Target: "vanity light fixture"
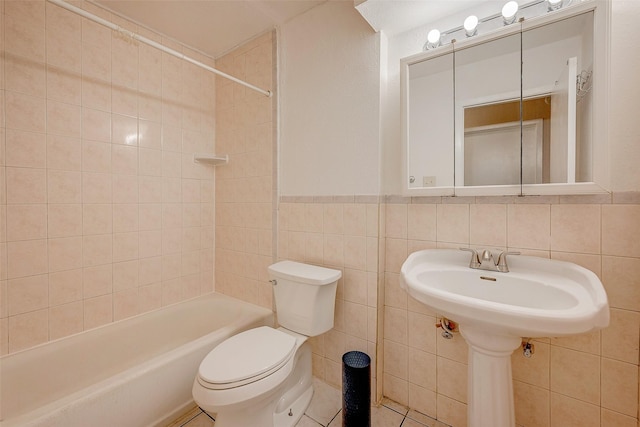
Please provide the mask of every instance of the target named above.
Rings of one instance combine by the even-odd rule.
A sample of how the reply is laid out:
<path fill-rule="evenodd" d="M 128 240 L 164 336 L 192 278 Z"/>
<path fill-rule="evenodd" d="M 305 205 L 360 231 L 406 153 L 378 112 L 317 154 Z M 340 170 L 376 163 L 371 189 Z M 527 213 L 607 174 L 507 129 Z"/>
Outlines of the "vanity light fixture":
<path fill-rule="evenodd" d="M 502 14 L 504 25 L 510 25 L 516 21 L 517 14 L 519 7 L 518 3 L 514 0 L 508 2 L 503 6 L 502 10 Z"/>
<path fill-rule="evenodd" d="M 433 49 L 441 45 L 441 35 L 440 31 L 436 29 L 432 29 L 428 34 L 427 37 L 427 41 L 425 44 L 425 50 Z"/>
<path fill-rule="evenodd" d="M 563 0 L 547 0 L 548 7 L 548 11 L 553 11 L 559 9 L 563 6 Z"/>
<path fill-rule="evenodd" d="M 473 15 L 469 15 L 465 20 L 463 25 L 465 30 L 466 35 L 467 37 L 471 37 L 477 34 L 477 29 L 479 20 L 478 20 L 477 16 Z"/>

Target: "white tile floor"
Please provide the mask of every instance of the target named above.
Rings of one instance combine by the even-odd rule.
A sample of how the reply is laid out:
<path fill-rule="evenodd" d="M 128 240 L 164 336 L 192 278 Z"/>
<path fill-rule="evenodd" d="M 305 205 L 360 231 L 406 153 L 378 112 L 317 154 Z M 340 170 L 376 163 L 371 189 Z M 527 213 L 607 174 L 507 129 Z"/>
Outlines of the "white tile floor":
<path fill-rule="evenodd" d="M 308 408 L 296 427 L 342 427 L 341 407 L 342 403 L 342 394 L 340 390 L 330 386 L 325 383 L 314 378 L 314 395 Z M 415 411 L 411 410 L 393 401 L 385 400 L 381 407 L 371 407 L 371 427 L 450 427 L 445 424 Z M 214 427 L 214 420 L 198 408 L 196 408 L 173 423 L 168 427 Z"/>

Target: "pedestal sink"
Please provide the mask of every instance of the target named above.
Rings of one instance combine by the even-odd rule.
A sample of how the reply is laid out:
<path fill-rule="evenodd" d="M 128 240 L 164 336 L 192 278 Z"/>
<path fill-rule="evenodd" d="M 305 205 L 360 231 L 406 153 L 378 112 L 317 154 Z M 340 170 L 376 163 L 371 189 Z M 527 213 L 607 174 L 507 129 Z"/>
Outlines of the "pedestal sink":
<path fill-rule="evenodd" d="M 401 271 L 401 285 L 412 296 L 437 313 L 458 323 L 461 334 L 469 345 L 468 377 L 468 427 L 515 427 L 515 421 L 510 356 L 513 350 L 520 347 L 523 337 L 555 337 L 586 333 L 606 327 L 610 321 L 607 297 L 601 282 L 593 272 L 572 263 L 527 256 L 509 257 L 509 273 L 469 268 L 469 253 L 456 250 L 435 249 L 413 252 L 403 264 Z"/>

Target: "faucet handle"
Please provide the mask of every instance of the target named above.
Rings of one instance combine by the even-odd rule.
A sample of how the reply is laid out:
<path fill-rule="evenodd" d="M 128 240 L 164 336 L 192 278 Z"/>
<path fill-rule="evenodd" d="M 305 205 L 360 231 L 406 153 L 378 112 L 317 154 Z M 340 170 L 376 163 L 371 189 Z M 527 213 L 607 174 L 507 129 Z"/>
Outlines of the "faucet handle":
<path fill-rule="evenodd" d="M 476 249 L 460 247 L 459 249 L 463 251 L 471 252 L 472 253 L 471 258 L 469 265 L 470 268 L 478 268 L 481 264 L 480 257 Z"/>
<path fill-rule="evenodd" d="M 509 272 L 509 270 L 507 262 L 507 256 L 510 255 L 520 255 L 520 252 L 516 251 L 502 251 L 499 255 L 497 265 L 498 271 L 503 272 Z"/>

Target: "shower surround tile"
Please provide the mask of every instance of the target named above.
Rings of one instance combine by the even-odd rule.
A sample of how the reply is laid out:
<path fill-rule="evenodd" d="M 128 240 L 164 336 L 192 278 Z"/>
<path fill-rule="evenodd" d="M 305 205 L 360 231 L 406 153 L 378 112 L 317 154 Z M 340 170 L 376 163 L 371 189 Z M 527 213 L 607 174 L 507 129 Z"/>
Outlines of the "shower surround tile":
<path fill-rule="evenodd" d="M 194 166 L 191 161 L 196 146 L 183 145 L 183 134 L 197 142 L 197 152 L 214 152 L 214 122 L 215 76 L 186 65 L 182 59 L 166 60 L 174 67 L 162 69 L 162 56 L 158 50 L 129 43 L 110 30 L 52 4 L 39 0 L 1 3 L 3 64 L 1 68 L 0 183 L 4 191 L 0 191 L 0 261 L 2 300 L 2 353 L 12 352 L 161 307 L 161 278 L 155 273 L 170 270 L 177 286 L 166 285 L 165 303 L 172 303 L 213 291 L 213 241 L 211 237 L 214 168 Z M 171 224 L 162 224 L 163 171 L 179 191 L 171 201 L 187 218 Z M 170 267 L 162 264 L 163 232 L 172 231 Z M 180 192 L 183 182 L 189 188 L 197 188 L 197 196 L 183 202 Z M 112 15 L 94 4 L 79 5 L 111 20 Z M 170 121 L 163 120 L 163 103 L 173 115 Z M 118 17 L 119 24 L 135 30 L 138 26 Z M 159 41 L 163 37 L 147 30 L 146 35 Z M 139 228 L 153 233 L 139 235 Z M 171 93 L 163 93 L 163 87 L 171 88 Z"/>

